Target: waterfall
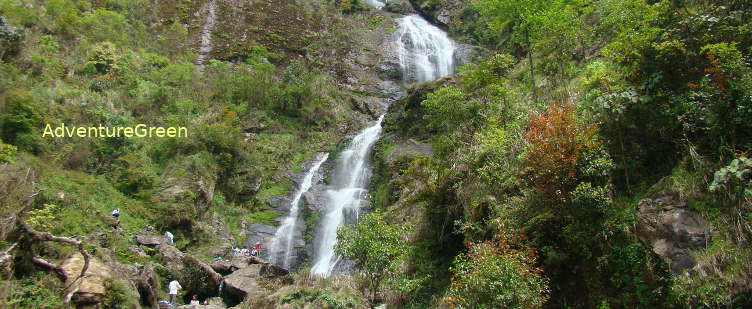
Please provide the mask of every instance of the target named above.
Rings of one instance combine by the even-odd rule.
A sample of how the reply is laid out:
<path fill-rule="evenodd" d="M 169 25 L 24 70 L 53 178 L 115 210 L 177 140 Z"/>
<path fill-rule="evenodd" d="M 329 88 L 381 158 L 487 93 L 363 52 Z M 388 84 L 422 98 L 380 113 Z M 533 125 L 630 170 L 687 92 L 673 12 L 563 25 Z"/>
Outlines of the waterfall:
<path fill-rule="evenodd" d="M 326 277 L 331 275 L 340 259 L 333 250 L 337 242 L 337 229 L 346 224 L 356 223 L 362 202 L 366 196 L 370 173 L 368 162 L 372 146 L 378 139 L 381 132 L 381 125 L 384 115 L 381 115 L 375 123 L 355 136 L 346 149 L 339 155 L 336 167 L 332 175 L 332 189 L 327 191 L 328 200 L 323 211 L 323 215 L 317 235 L 317 240 L 314 250 L 314 263 L 311 269 L 311 275 Z M 444 32 L 417 15 L 409 15 L 399 19 L 399 30 L 395 37 L 400 65 L 406 83 L 434 80 L 453 73 L 455 44 Z M 383 6 L 383 2 L 370 0 L 367 2 L 379 9 Z"/>
<path fill-rule="evenodd" d="M 311 269 L 311 274 L 327 278 L 331 273 L 339 260 L 334 251 L 334 247 L 337 241 L 337 229 L 344 224 L 354 223 L 359 214 L 361 203 L 367 192 L 368 181 L 370 177 L 369 172 L 368 161 L 373 144 L 378 140 L 381 131 L 382 115 L 375 124 L 365 129 L 355 136 L 345 150 L 339 155 L 336 167 L 332 175 L 332 181 L 333 188 L 327 191 L 328 199 L 318 236 L 314 264 Z"/>
<path fill-rule="evenodd" d="M 195 60 L 195 64 L 199 65 L 199 69 L 202 69 L 204 63 L 213 46 L 211 39 L 213 29 L 215 25 L 216 19 L 216 12 L 217 6 L 214 0 L 211 0 L 208 4 L 206 19 L 205 23 L 201 31 L 200 36 L 200 44 L 198 54 Z"/>
<path fill-rule="evenodd" d="M 385 5 L 385 3 L 381 1 L 375 0 L 365 0 L 365 2 L 374 7 L 378 9 L 382 9 Z"/>
<path fill-rule="evenodd" d="M 313 164 L 304 177 L 299 187 L 295 192 L 293 199 L 290 205 L 290 211 L 288 215 L 277 230 L 272 240 L 270 248 L 270 262 L 278 265 L 284 268 L 289 268 L 293 246 L 294 235 L 296 230 L 299 213 L 301 196 L 309 190 L 313 183 L 313 178 L 321 166 L 327 159 L 329 154 L 325 153 Z"/>
<path fill-rule="evenodd" d="M 398 20 L 399 25 L 397 45 L 400 64 L 403 75 L 404 82 L 418 82 L 434 80 L 453 73 L 455 44 L 444 31 L 429 23 L 418 15 L 408 15 Z"/>

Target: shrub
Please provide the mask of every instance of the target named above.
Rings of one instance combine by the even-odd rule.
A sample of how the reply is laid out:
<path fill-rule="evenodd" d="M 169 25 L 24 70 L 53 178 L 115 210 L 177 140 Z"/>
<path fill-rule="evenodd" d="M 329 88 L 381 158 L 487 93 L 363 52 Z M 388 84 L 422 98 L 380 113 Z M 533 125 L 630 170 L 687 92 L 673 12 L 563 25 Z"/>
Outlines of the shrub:
<path fill-rule="evenodd" d="M 595 138 L 595 126 L 578 124 L 575 117 L 574 105 L 566 103 L 552 104 L 545 113 L 534 113 L 531 117 L 529 129 L 525 132 L 524 137 L 530 145 L 524 158 L 527 168 L 526 177 L 536 190 L 544 199 L 554 202 L 567 202 L 572 191 L 577 185 L 577 162 L 581 156 L 595 148 L 598 144 Z"/>
<path fill-rule="evenodd" d="M 469 308 L 541 308 L 548 298 L 548 281 L 543 275 L 541 269 L 535 267 L 535 256 L 529 252 L 515 249 L 503 242 L 488 241 L 469 245 L 467 253 L 461 254 L 456 258 L 451 269 L 453 274 L 451 285 L 443 301 L 452 307 Z"/>
<path fill-rule="evenodd" d="M 24 34 L 23 30 L 17 28 L 12 25 L 2 16 L 0 16 L 0 59 L 4 60 L 8 60 L 8 57 L 16 55 L 20 49 L 21 42 L 23 41 Z"/>
<path fill-rule="evenodd" d="M 361 217 L 359 224 L 352 229 L 344 228 L 340 229 L 337 236 L 338 242 L 335 248 L 336 253 L 344 257 L 355 261 L 358 267 L 358 272 L 365 280 L 364 289 L 370 291 L 372 298 L 375 298 L 376 293 L 384 279 L 397 273 L 403 257 L 409 247 L 402 237 L 405 232 L 402 226 L 386 224 L 381 213 L 375 212 Z"/>

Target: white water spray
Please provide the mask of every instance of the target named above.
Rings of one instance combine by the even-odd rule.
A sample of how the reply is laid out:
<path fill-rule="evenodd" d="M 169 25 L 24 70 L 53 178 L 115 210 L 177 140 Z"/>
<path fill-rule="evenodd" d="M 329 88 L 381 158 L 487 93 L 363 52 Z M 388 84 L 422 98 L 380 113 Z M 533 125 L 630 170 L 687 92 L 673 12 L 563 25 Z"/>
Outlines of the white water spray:
<path fill-rule="evenodd" d="M 447 34 L 418 15 L 408 15 L 398 20 L 399 26 L 397 46 L 400 64 L 405 82 L 418 82 L 434 80 L 453 73 L 455 44 Z"/>
<path fill-rule="evenodd" d="M 375 0 L 365 0 L 365 2 L 374 7 L 378 9 L 382 9 L 385 5 L 385 3 L 381 1 Z"/>
<path fill-rule="evenodd" d="M 315 255 L 314 265 L 311 269 L 311 274 L 322 277 L 328 277 L 331 273 L 339 260 L 334 251 L 337 240 L 337 229 L 345 224 L 354 223 L 359 215 L 361 204 L 367 192 L 367 187 L 370 176 L 367 164 L 372 146 L 378 139 L 381 131 L 382 115 L 373 126 L 368 127 L 355 136 L 346 149 L 339 155 L 337 165 L 332 176 L 333 189 L 327 191 L 329 199 L 325 209 L 325 214 L 322 218 Z"/>
<path fill-rule="evenodd" d="M 290 211 L 288 215 L 277 230 L 272 240 L 270 248 L 270 262 L 286 268 L 290 268 L 291 255 L 293 248 L 293 241 L 296 230 L 300 207 L 300 201 L 304 193 L 308 192 L 313 183 L 313 178 L 321 166 L 327 159 L 330 154 L 326 153 L 321 156 L 308 171 L 304 177 L 299 187 L 295 193 L 291 205 Z"/>

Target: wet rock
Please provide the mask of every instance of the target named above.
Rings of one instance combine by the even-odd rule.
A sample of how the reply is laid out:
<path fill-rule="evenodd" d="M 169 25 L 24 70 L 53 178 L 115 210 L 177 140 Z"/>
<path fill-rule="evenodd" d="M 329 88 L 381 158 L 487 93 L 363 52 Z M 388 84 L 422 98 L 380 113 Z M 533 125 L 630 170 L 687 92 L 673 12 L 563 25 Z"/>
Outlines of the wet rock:
<path fill-rule="evenodd" d="M 636 233 L 641 242 L 651 248 L 653 252 L 667 262 L 672 273 L 677 274 L 681 273 L 685 270 L 694 267 L 696 263 L 694 258 L 690 255 L 689 250 L 704 247 L 710 238 L 710 229 L 708 221 L 698 214 L 688 209 L 686 202 L 680 200 L 673 195 L 663 193 L 656 198 L 643 200 L 638 204 Z"/>
<path fill-rule="evenodd" d="M 259 223 L 254 223 L 250 225 L 247 234 L 247 239 L 244 243 L 245 248 L 251 248 L 258 242 L 262 244 L 262 251 L 260 255 L 261 258 L 268 260 L 268 250 L 265 250 L 271 247 L 271 243 L 274 236 L 276 232 L 277 227 L 265 224 Z M 285 217 L 280 217 L 280 220 L 284 218 Z"/>
<path fill-rule="evenodd" d="M 65 302 L 71 302 L 78 307 L 84 307 L 88 306 L 95 307 L 102 301 L 106 293 L 105 281 L 111 277 L 112 270 L 95 257 L 91 257 L 85 276 L 79 278 L 85 262 L 83 256 L 77 252 L 63 262 L 60 266 L 64 275 L 66 288 L 63 293 L 63 298 Z"/>
<path fill-rule="evenodd" d="M 397 159 L 406 156 L 413 156 L 421 154 L 425 155 L 430 156 L 433 152 L 431 145 L 417 142 L 414 140 L 411 139 L 407 140 L 395 140 L 395 146 L 394 151 L 390 152 L 386 159 L 386 163 L 392 166 Z"/>
<path fill-rule="evenodd" d="M 462 43 L 456 43 L 453 59 L 455 66 L 459 66 L 467 64 L 479 58 L 478 52 L 479 53 L 477 48 L 471 45 Z"/>
<path fill-rule="evenodd" d="M 210 266 L 217 272 L 224 275 L 227 275 L 238 270 L 250 266 L 248 265 L 256 264 L 265 263 L 256 257 L 234 256 L 229 259 L 224 259 L 220 261 L 214 261 L 210 263 Z"/>
<path fill-rule="evenodd" d="M 395 33 L 384 38 L 384 39 L 379 50 L 380 57 L 376 66 L 376 70 L 380 78 L 387 80 L 403 80 L 403 74 L 398 53 L 397 54 L 398 48 L 397 41 L 399 40 L 399 36 Z"/>

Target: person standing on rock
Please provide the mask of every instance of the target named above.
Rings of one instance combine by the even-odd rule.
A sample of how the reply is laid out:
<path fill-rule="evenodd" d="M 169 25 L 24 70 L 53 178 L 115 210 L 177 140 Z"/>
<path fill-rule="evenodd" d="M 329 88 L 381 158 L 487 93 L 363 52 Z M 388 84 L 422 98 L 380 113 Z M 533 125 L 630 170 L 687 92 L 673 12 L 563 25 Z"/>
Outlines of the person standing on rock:
<path fill-rule="evenodd" d="M 177 280 L 172 280 L 168 285 L 170 303 L 174 308 L 177 304 L 177 300 L 178 292 L 182 287 Z"/>
<path fill-rule="evenodd" d="M 174 244 L 173 239 L 174 241 L 174 236 L 171 232 L 167 231 L 166 230 L 165 234 L 167 241 L 169 245 L 173 245 Z"/>
<path fill-rule="evenodd" d="M 119 208 L 114 209 L 111 213 L 111 216 L 115 218 L 119 218 L 120 212 Z"/>

